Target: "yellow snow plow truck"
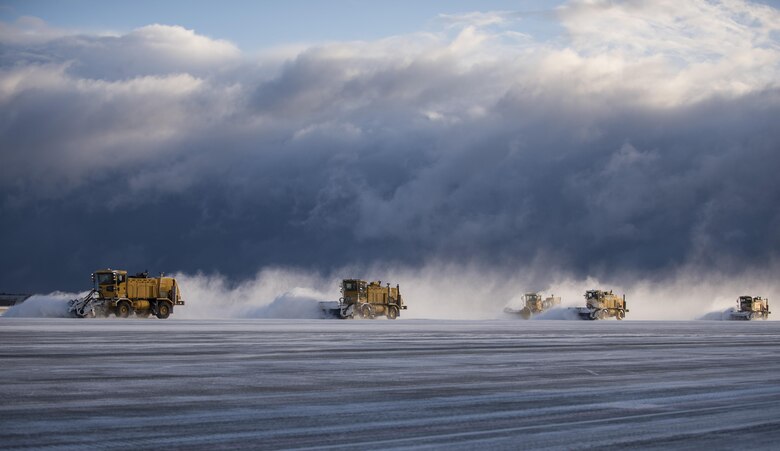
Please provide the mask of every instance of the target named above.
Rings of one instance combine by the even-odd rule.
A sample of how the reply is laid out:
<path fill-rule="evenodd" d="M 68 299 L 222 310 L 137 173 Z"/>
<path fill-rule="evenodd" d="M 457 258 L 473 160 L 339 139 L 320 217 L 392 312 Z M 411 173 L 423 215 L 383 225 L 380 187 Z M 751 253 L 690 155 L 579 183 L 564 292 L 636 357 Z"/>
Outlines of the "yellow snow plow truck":
<path fill-rule="evenodd" d="M 770 313 L 768 299 L 765 299 L 759 296 L 740 296 L 737 301 L 737 311 L 731 313 L 731 320 L 737 320 L 767 319 Z"/>
<path fill-rule="evenodd" d="M 145 318 L 153 314 L 160 319 L 167 319 L 172 313 L 175 305 L 184 305 L 178 284 L 174 278 L 166 277 L 162 274 L 158 277 L 149 277 L 146 272 L 128 276 L 127 271 L 107 269 L 99 270 L 92 274 L 93 286 L 92 290 L 83 298 L 71 300 L 69 304 L 69 312 L 79 318 L 102 316 L 106 317 L 113 313 L 118 317 L 125 318 L 132 314 Z"/>
<path fill-rule="evenodd" d="M 539 293 L 530 292 L 532 293 L 527 293 L 522 296 L 523 303 L 523 307 L 519 309 L 508 307 L 504 309 L 504 313 L 519 314 L 524 319 L 530 319 L 532 315 L 541 313 L 561 303 L 561 298 L 553 296 L 552 295 L 545 298 Z"/>
<path fill-rule="evenodd" d="M 628 311 L 625 299 L 625 294 L 621 297 L 612 293 L 612 291 L 593 290 L 589 290 L 585 293 L 586 307 L 579 307 L 575 309 L 580 318 L 588 320 L 605 319 L 610 317 L 614 317 L 619 320 L 623 319 Z"/>
<path fill-rule="evenodd" d="M 337 301 L 319 302 L 323 317 L 352 318 L 362 318 L 373 319 L 379 316 L 385 316 L 389 319 L 396 319 L 402 310 L 408 308 L 403 303 L 403 299 L 400 292 L 400 286 L 392 287 L 388 283 L 383 287 L 381 281 L 371 282 L 355 279 L 344 279 L 340 285 L 342 297 Z"/>

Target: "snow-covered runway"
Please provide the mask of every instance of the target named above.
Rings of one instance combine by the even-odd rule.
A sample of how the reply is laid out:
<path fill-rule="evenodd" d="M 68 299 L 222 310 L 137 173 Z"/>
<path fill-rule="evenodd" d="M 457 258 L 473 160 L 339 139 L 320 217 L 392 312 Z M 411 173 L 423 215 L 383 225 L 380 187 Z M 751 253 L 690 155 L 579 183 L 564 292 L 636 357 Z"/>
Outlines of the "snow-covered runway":
<path fill-rule="evenodd" d="M 0 318 L 2 381 L 0 385 L 0 442 L 4 448 L 233 448 L 323 448 L 346 449 L 430 447 L 451 449 L 582 448 L 776 448 L 780 438 L 780 322 L 490 321 L 379 320 L 375 321 L 302 320 L 93 320 Z"/>

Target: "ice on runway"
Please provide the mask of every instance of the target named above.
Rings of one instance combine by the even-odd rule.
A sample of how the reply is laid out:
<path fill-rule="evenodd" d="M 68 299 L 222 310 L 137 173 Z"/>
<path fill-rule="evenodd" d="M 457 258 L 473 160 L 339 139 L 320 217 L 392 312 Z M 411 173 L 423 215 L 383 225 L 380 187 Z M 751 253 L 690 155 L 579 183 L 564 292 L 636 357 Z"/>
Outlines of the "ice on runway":
<path fill-rule="evenodd" d="M 5 448 L 166 447 L 226 447 L 370 449 L 431 446 L 446 449 L 513 448 L 643 447 L 647 448 L 706 447 L 773 449 L 780 438 L 780 327 L 777 322 L 511 321 L 451 321 L 429 320 L 377 321 L 298 320 L 100 320 L 0 318 L 4 383 L 0 385 L 0 440 Z"/>

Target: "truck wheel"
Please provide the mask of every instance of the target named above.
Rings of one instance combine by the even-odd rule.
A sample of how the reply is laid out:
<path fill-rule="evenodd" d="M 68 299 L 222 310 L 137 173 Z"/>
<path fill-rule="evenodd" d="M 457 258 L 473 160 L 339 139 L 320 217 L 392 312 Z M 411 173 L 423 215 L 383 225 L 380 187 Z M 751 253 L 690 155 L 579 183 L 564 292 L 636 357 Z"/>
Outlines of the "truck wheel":
<path fill-rule="evenodd" d="M 166 302 L 160 302 L 157 307 L 157 315 L 156 313 L 157 318 L 162 319 L 166 319 L 170 316 L 171 310 L 171 305 Z"/>
<path fill-rule="evenodd" d="M 616 315 L 617 320 L 620 320 L 624 319 L 625 315 L 625 314 L 624 310 L 618 310 L 617 314 Z"/>
<path fill-rule="evenodd" d="M 364 304 L 360 309 L 361 316 L 364 318 L 372 319 L 374 318 L 374 314 L 372 306 L 369 304 Z"/>
<path fill-rule="evenodd" d="M 392 306 L 388 307 L 387 318 L 393 320 L 397 318 L 399 312 L 397 307 L 390 305 Z"/>
<path fill-rule="evenodd" d="M 124 301 L 118 303 L 115 312 L 116 316 L 120 318 L 126 318 L 130 315 L 131 311 L 131 307 L 129 303 Z"/>

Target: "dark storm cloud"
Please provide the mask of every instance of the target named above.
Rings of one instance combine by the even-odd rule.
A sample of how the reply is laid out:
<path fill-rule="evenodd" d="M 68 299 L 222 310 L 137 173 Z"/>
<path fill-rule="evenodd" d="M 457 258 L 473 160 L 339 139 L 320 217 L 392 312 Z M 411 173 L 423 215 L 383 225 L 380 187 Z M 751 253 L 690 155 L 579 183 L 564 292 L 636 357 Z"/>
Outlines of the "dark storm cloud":
<path fill-rule="evenodd" d="M 574 47 L 516 45 L 515 35 L 478 26 L 487 16 L 477 15 L 475 25 L 462 25 L 455 35 L 416 35 L 375 42 L 315 46 L 284 59 L 251 61 L 230 46 L 176 27 L 153 26 L 119 37 L 56 36 L 33 42 L 6 39 L 0 75 L 0 141 L 3 162 L 0 172 L 2 262 L 0 288 L 7 290 L 79 289 L 87 273 L 99 266 L 222 273 L 238 279 L 253 276 L 260 267 L 279 265 L 326 270 L 347 265 L 400 264 L 414 267 L 445 260 L 513 272 L 542 260 L 551 274 L 565 272 L 581 276 L 664 277 L 677 268 L 694 266 L 722 271 L 745 270 L 777 260 L 780 247 L 780 187 L 773 173 L 780 164 L 778 45 L 754 22 L 742 28 L 726 53 L 712 55 L 709 34 L 692 44 L 688 36 L 664 36 L 658 50 L 646 39 L 635 53 L 584 48 L 578 39 Z M 587 37 L 590 9 L 584 4 L 560 13 L 574 37 Z M 736 12 L 733 5 L 717 9 L 711 20 Z M 667 50 L 675 38 L 690 52 Z M 771 17 L 776 11 L 765 7 L 752 14 Z M 641 11 L 659 20 L 667 18 L 662 11 Z M 735 60 L 731 51 L 754 56 Z"/>

